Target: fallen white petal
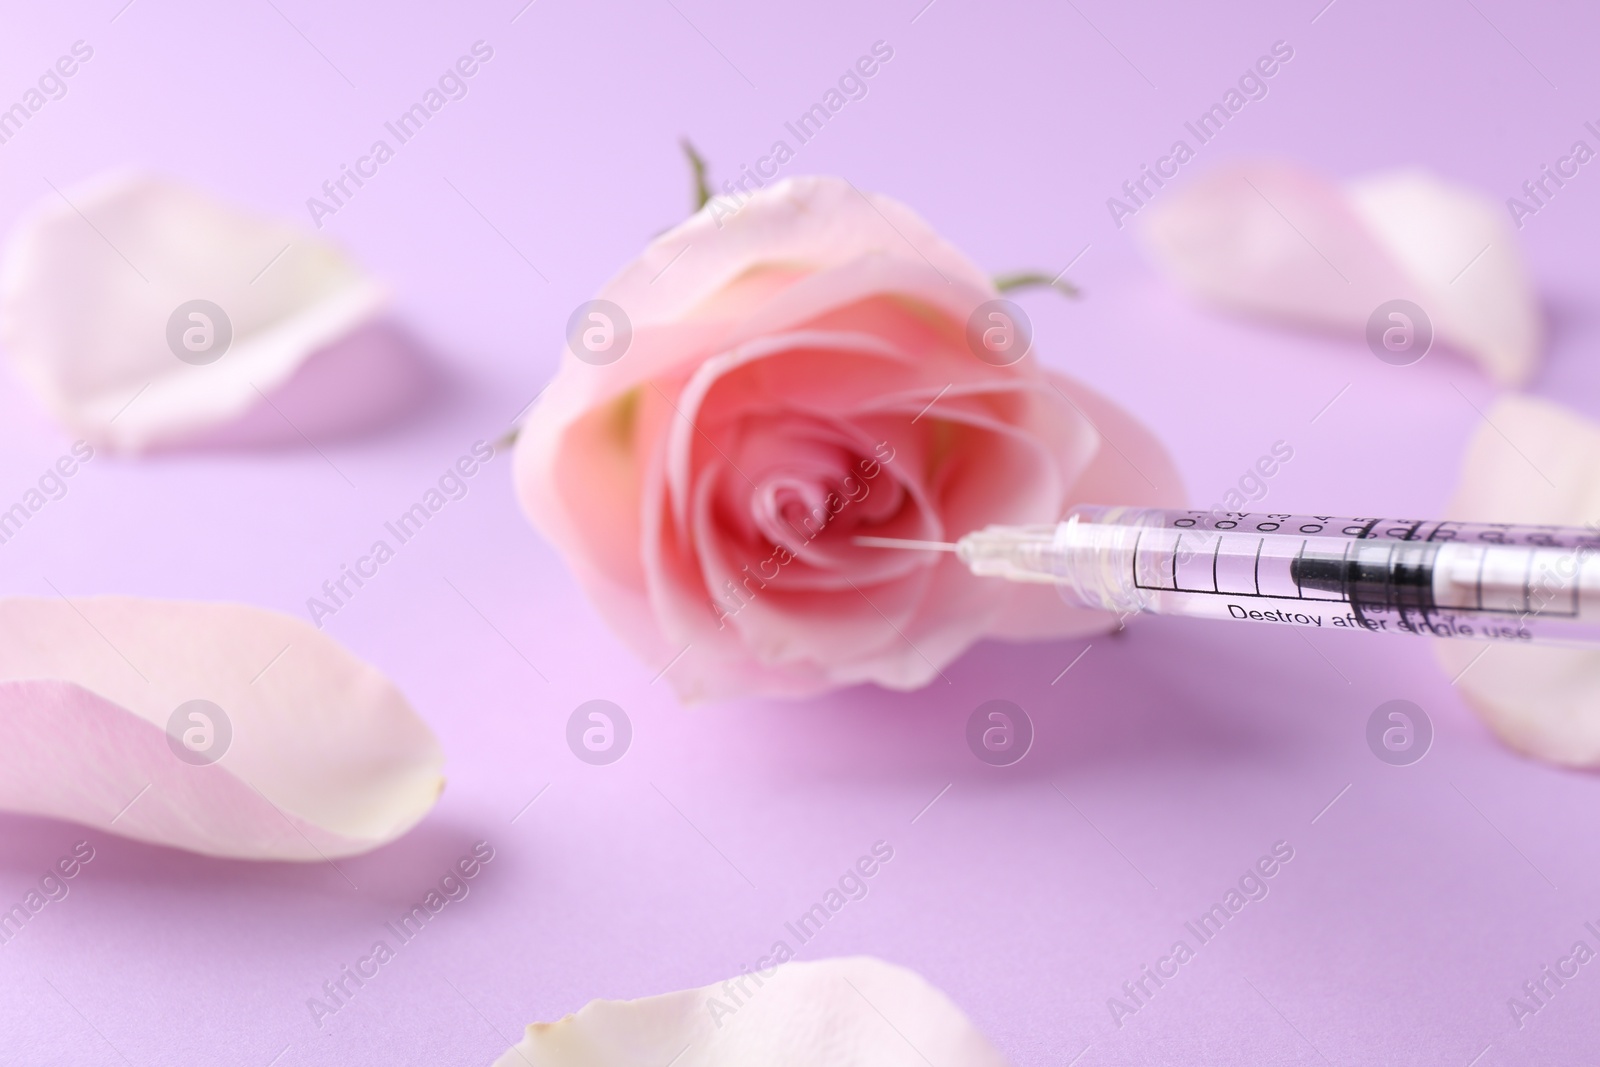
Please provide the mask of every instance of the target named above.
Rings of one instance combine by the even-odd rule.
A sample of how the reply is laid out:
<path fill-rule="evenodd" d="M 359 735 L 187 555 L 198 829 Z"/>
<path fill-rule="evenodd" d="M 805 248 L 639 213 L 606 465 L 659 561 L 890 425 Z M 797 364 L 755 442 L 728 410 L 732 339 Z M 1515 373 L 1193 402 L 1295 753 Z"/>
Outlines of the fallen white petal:
<path fill-rule="evenodd" d="M 1377 306 L 1397 298 L 1415 302 L 1430 316 L 1438 342 L 1476 358 L 1498 382 L 1516 385 L 1527 380 L 1537 360 L 1542 338 L 1536 300 L 1508 217 L 1498 202 L 1415 169 L 1368 176 L 1342 187 L 1314 173 L 1286 164 L 1252 163 L 1220 168 L 1155 202 L 1141 218 L 1143 234 L 1158 260 L 1179 283 L 1199 297 L 1232 309 L 1361 336 Z"/>
<path fill-rule="evenodd" d="M 1422 305 L 1434 317 L 1441 341 L 1478 357 L 1494 379 L 1511 386 L 1524 383 L 1537 361 L 1541 340 L 1540 320 L 1531 284 L 1503 206 L 1478 193 L 1443 182 L 1422 170 L 1410 170 L 1374 176 L 1349 183 L 1347 191 L 1353 205 L 1372 233 L 1425 295 Z"/>
<path fill-rule="evenodd" d="M 494 1067 L 634 1067 L 643 1063 L 681 1067 L 922 1067 L 1004 1067 L 1005 1060 L 944 994 L 911 971 L 867 956 L 777 965 L 769 977 L 738 976 L 723 984 L 628 1001 L 594 1001 L 558 1022 L 530 1024 L 522 1041 L 499 1058 Z"/>
<path fill-rule="evenodd" d="M 124 836 L 211 855 L 252 859 L 315 861 L 364 852 L 404 834 L 432 808 L 443 786 L 438 742 L 390 681 L 325 634 L 289 616 L 247 606 L 101 597 L 77 599 L 0 598 L 0 809 L 67 819 Z M 199 719 L 174 712 L 195 699 L 212 702 Z"/>
<path fill-rule="evenodd" d="M 1558 405 L 1531 397 L 1513 396 L 1496 403 L 1469 446 L 1456 492 L 1445 517 L 1465 520 L 1600 527 L 1600 426 Z M 1600 767 L 1600 651 L 1490 644 L 1464 640 L 1436 640 L 1439 661 L 1468 702 L 1505 742 L 1521 751 L 1562 765 Z"/>
<path fill-rule="evenodd" d="M 60 421 L 94 444 L 129 452 L 178 441 L 240 417 L 287 381 L 307 358 L 371 319 L 385 303 L 385 293 L 330 243 L 308 230 L 256 217 L 177 184 L 142 175 L 115 175 L 47 197 L 19 225 L 0 267 L 0 335 L 18 372 Z M 178 358 L 168 340 L 169 321 L 180 306 L 200 298 L 220 306 L 231 326 L 232 342 L 216 361 L 197 366 Z"/>

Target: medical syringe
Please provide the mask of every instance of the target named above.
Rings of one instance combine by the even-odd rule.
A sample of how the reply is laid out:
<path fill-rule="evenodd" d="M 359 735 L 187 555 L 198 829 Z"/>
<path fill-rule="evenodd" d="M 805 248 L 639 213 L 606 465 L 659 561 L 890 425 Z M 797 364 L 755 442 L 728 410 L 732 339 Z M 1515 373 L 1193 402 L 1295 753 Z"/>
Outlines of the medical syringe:
<path fill-rule="evenodd" d="M 1585 528 L 1233 512 L 1086 506 L 1075 508 L 1057 525 L 993 526 L 966 534 L 954 543 L 860 536 L 854 542 L 875 547 L 954 552 L 976 575 L 1054 584 L 1069 604 L 1125 615 L 1140 612 L 1220 619 L 1519 642 L 1600 643 L 1600 532 Z"/>

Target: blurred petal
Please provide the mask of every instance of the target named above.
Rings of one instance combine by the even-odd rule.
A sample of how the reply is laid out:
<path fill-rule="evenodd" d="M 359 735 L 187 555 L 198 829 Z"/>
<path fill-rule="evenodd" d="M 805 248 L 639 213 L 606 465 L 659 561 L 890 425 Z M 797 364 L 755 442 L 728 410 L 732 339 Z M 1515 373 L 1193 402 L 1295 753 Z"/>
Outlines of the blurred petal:
<path fill-rule="evenodd" d="M 1527 381 L 1537 360 L 1541 342 L 1541 326 L 1531 284 L 1505 211 L 1500 205 L 1475 192 L 1447 184 L 1423 171 L 1411 170 L 1373 176 L 1347 185 L 1350 201 L 1373 235 L 1427 296 L 1421 305 L 1433 316 L 1441 341 L 1478 357 L 1493 378 L 1505 385 L 1519 385 Z"/>
<path fill-rule="evenodd" d="M 1407 295 L 1405 278 L 1358 218 L 1352 205 L 1336 185 L 1306 171 L 1282 165 L 1241 165 L 1210 172 L 1152 207 L 1145 217 L 1144 235 L 1160 263 L 1191 293 L 1231 309 L 1334 329 L 1360 329 L 1378 302 Z"/>
<path fill-rule="evenodd" d="M 313 861 L 364 852 L 404 834 L 432 808 L 443 786 L 438 742 L 390 681 L 326 635 L 297 619 L 247 606 L 101 597 L 80 600 L 0 598 L 0 809 L 71 820 L 136 839 L 210 855 L 254 859 Z"/>
<path fill-rule="evenodd" d="M 1222 168 L 1154 204 L 1145 217 L 1144 235 L 1158 262 L 1189 292 L 1230 309 L 1346 333 L 1363 334 L 1370 316 L 1381 304 L 1401 298 L 1420 305 L 1433 323 L 1436 339 L 1477 359 L 1498 382 L 1517 385 L 1527 379 L 1537 358 L 1541 339 L 1537 305 L 1509 220 L 1499 206 L 1482 195 L 1414 170 L 1371 176 L 1343 187 L 1314 173 L 1284 164 L 1252 163 Z"/>
<path fill-rule="evenodd" d="M 1554 403 L 1515 395 L 1496 404 L 1468 448 L 1460 482 L 1445 517 L 1472 521 L 1591 526 L 1600 525 L 1600 427 Z M 1470 704 L 1506 743 L 1521 751 L 1562 765 L 1600 767 L 1600 652 L 1549 647 L 1525 647 L 1441 639 L 1434 644 L 1440 661 Z"/>
<path fill-rule="evenodd" d="M 10 243 L 0 273 L 0 334 L 19 373 L 61 421 L 94 444 L 131 452 L 180 440 L 239 417 L 286 382 L 307 358 L 372 318 L 385 302 L 384 292 L 328 242 L 306 230 L 251 216 L 182 186 L 146 176 L 116 176 L 50 196 L 25 219 Z M 202 299 L 215 307 L 184 307 Z"/>
<path fill-rule="evenodd" d="M 780 964 L 770 978 L 741 975 L 723 984 L 629 1001 L 594 1001 L 558 1022 L 531 1024 L 522 1041 L 496 1061 L 495 1067 L 635 1067 L 640 1064 L 671 1064 L 675 1067 L 883 1067 L 1004 1067 L 1005 1060 L 946 996 L 912 971 L 867 957 Z"/>

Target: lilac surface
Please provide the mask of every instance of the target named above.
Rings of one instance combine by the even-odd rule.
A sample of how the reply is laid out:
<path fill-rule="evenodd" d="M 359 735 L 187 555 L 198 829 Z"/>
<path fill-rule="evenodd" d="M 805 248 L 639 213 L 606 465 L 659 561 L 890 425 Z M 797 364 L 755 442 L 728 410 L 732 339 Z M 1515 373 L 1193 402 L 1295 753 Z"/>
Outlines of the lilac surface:
<path fill-rule="evenodd" d="M 0 817 L 0 905 L 10 906 L 77 839 L 93 841 L 97 859 L 0 954 L 0 1063 L 487 1064 L 533 1020 L 554 1019 L 596 997 L 632 997 L 717 981 L 752 963 L 878 839 L 895 858 L 801 953 L 808 958 L 867 952 L 915 968 L 952 995 L 1015 1064 L 1537 1064 L 1586 1062 L 1600 1038 L 1600 963 L 1587 966 L 1519 1029 L 1506 1002 L 1600 921 L 1599 784 L 1507 753 L 1470 714 L 1421 642 L 1154 619 L 1094 642 L 976 648 L 925 692 L 684 708 L 603 629 L 554 554 L 520 517 L 499 458 L 326 627 L 395 678 L 443 739 L 451 785 L 433 816 L 400 843 L 334 868 L 219 863 L 48 820 Z M 101 0 L 69 12 L 12 6 L 0 60 L 0 95 L 7 104 L 79 38 L 95 50 L 68 90 L 0 149 L 0 222 L 68 184 L 124 163 L 154 167 L 289 219 L 478 39 L 496 51 L 470 84 L 325 227 L 396 290 L 396 317 L 434 377 L 420 406 L 378 429 L 298 443 L 95 460 L 0 553 L 3 590 L 241 600 L 293 613 L 477 439 L 493 439 L 552 374 L 565 317 L 649 237 L 682 216 L 688 190 L 675 139 L 691 134 L 723 177 L 758 156 L 877 39 L 895 56 L 785 172 L 832 172 L 907 201 L 987 269 L 1074 267 L 1085 301 L 1026 296 L 1044 354 L 1146 418 L 1175 452 L 1194 503 L 1213 501 L 1278 439 L 1296 450 L 1264 503 L 1275 509 L 1426 515 L 1439 510 L 1493 387 L 1467 362 L 1439 353 L 1408 369 L 1382 365 L 1358 342 L 1264 328 L 1193 309 L 1156 279 L 1104 203 L 1280 39 L 1296 54 L 1186 172 L 1247 153 L 1285 155 L 1342 176 L 1417 163 L 1505 198 L 1582 136 L 1595 99 L 1594 15 L 1573 4 L 1304 2 L 1177 5 L 804 4 L 769 10 L 709 0 L 583 6 L 558 0 L 337 11 L 299 0 L 231 7 L 167 0 Z M 1548 312 L 1553 340 L 1532 390 L 1600 415 L 1592 260 L 1600 181 L 1587 167 L 1521 233 Z M 497 851 L 465 900 L 451 905 L 320 1030 L 305 1005 L 480 838 Z M 1139 1012 L 1114 1026 L 1107 1003 L 1278 840 L 1295 858 Z M 71 443 L 8 377 L 0 391 L 0 498 L 10 503 Z M 996 696 L 1020 702 L 1038 726 L 1034 750 L 1010 769 L 980 765 L 962 740 L 968 712 Z M 1380 764 L 1363 741 L 1368 713 L 1393 697 L 1425 707 L 1438 733 L 1430 755 L 1410 768 Z M 597 696 L 628 709 L 634 748 L 613 767 L 586 767 L 564 745 L 567 714 Z M 377 391 L 375 368 L 343 388 Z"/>

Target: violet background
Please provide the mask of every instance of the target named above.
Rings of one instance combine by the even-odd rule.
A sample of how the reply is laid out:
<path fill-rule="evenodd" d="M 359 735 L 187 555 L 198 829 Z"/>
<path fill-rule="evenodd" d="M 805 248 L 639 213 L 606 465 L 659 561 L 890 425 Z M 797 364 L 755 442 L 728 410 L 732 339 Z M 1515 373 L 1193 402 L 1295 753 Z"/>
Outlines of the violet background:
<path fill-rule="evenodd" d="M 435 813 L 398 843 L 334 869 L 212 861 L 49 820 L 0 816 L 0 902 L 9 906 L 77 839 L 92 840 L 99 858 L 0 955 L 0 1062 L 11 1064 L 489 1064 L 531 1021 L 555 1019 L 596 997 L 635 997 L 718 981 L 757 959 L 877 839 L 896 855 L 801 955 L 871 954 L 912 967 L 950 994 L 1015 1064 L 1544 1064 L 1584 1062 L 1600 1038 L 1600 965 L 1590 965 L 1519 1031 L 1505 1002 L 1600 920 L 1597 781 L 1508 753 L 1466 709 L 1423 642 L 1329 633 L 1141 619 L 1120 637 L 1033 646 L 980 645 L 926 690 L 685 708 L 604 629 L 549 546 L 521 519 L 500 457 L 326 628 L 397 681 L 443 740 L 450 785 Z M 1504 199 L 1599 120 L 1592 9 L 1486 0 L 1177 4 L 809 3 L 770 7 L 703 0 L 369 5 L 101 0 L 59 9 L 9 4 L 0 51 L 0 98 L 9 103 L 78 38 L 96 50 L 69 88 L 0 149 L 0 224 L 70 184 L 123 164 L 150 166 L 288 220 L 308 220 L 304 202 L 480 38 L 495 58 L 325 229 L 395 288 L 395 316 L 433 375 L 418 409 L 373 431 L 304 444 L 97 458 L 0 553 L 0 589 L 246 601 L 293 613 L 477 439 L 494 439 L 551 375 L 568 313 L 688 205 L 677 137 L 690 134 L 723 178 L 753 159 L 880 38 L 895 56 L 785 171 L 838 173 L 907 202 L 988 270 L 1073 267 L 1086 299 L 1024 296 L 1045 359 L 1098 387 L 1159 429 L 1199 505 L 1215 499 L 1280 438 L 1295 449 L 1263 505 L 1275 509 L 1431 516 L 1447 499 L 1463 448 L 1496 391 L 1471 364 L 1440 351 L 1408 369 L 1380 364 L 1359 341 L 1278 330 L 1195 309 L 1158 279 L 1104 203 L 1280 39 L 1296 54 L 1184 174 L 1245 154 L 1278 154 L 1344 177 L 1415 163 Z M 1600 416 L 1593 244 L 1600 189 L 1591 164 L 1519 234 L 1548 313 L 1551 343 L 1531 390 Z M 481 877 L 319 1032 L 305 1004 L 480 838 L 498 852 Z M 1118 1030 L 1105 1004 L 1277 840 L 1296 850 L 1270 889 Z M 0 389 L 0 499 L 18 497 L 71 442 L 9 375 Z M 971 709 L 998 696 L 1028 709 L 1038 737 L 1026 760 L 999 770 L 975 761 L 962 736 Z M 1426 708 L 1438 734 L 1427 758 L 1405 769 L 1378 762 L 1363 740 L 1368 714 L 1394 697 Z M 609 768 L 582 765 L 563 743 L 567 715 L 597 696 L 622 704 L 634 722 L 633 749 Z M 343 388 L 380 390 L 376 370 Z"/>

